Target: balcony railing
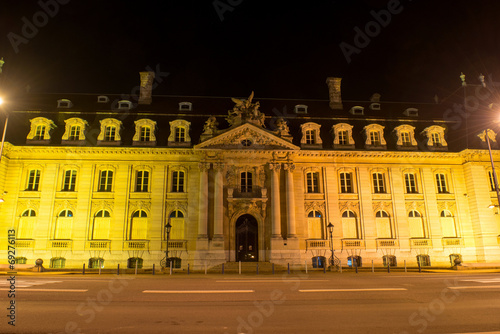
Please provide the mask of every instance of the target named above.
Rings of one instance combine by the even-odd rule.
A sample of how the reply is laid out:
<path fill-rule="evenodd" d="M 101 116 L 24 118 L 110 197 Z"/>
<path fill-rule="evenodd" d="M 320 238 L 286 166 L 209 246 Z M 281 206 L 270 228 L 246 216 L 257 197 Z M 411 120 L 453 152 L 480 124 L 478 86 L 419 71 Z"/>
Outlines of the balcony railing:
<path fill-rule="evenodd" d="M 71 240 L 51 240 L 49 243 L 49 248 L 56 249 L 71 249 L 73 241 Z"/>
<path fill-rule="evenodd" d="M 463 239 L 461 238 L 442 238 L 442 243 L 444 247 L 452 247 L 463 246 Z"/>
<path fill-rule="evenodd" d="M 17 247 L 15 248 L 34 248 L 35 240 L 16 240 L 15 246 Z"/>
<path fill-rule="evenodd" d="M 393 239 L 377 239 L 377 247 L 380 248 L 386 248 L 397 247 L 399 246 L 398 241 L 399 240 Z"/>
<path fill-rule="evenodd" d="M 187 240 L 169 240 L 168 244 L 169 246 L 169 251 L 172 250 L 186 250 L 187 252 Z M 166 241 L 162 241 L 162 250 L 165 251 L 166 249 Z"/>
<path fill-rule="evenodd" d="M 229 197 L 238 198 L 262 198 L 262 191 L 267 189 L 257 186 L 238 186 L 240 187 L 230 188 L 228 189 L 228 193 Z"/>
<path fill-rule="evenodd" d="M 306 250 L 315 249 L 329 249 L 329 241 L 327 240 L 309 239 L 310 240 L 306 240 Z"/>
<path fill-rule="evenodd" d="M 413 248 L 427 248 L 432 247 L 432 241 L 429 239 L 410 239 L 410 246 Z"/>
<path fill-rule="evenodd" d="M 363 248 L 364 246 L 364 240 L 356 239 L 343 239 L 342 241 L 343 249 L 356 248 Z"/>
<path fill-rule="evenodd" d="M 124 244 L 124 250 L 148 250 L 149 248 L 149 241 L 145 240 L 141 240 L 137 241 L 125 241 Z"/>
<path fill-rule="evenodd" d="M 86 246 L 87 249 L 109 249 L 110 247 L 111 241 L 107 240 L 102 240 L 98 241 L 87 241 Z"/>

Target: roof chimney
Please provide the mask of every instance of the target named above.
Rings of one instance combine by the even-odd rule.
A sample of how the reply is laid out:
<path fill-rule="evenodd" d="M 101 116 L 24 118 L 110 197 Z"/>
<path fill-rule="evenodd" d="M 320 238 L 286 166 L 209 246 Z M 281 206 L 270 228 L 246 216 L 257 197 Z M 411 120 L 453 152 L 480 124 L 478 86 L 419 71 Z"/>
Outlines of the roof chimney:
<path fill-rule="evenodd" d="M 329 104 L 331 109 L 343 109 L 342 101 L 341 96 L 341 82 L 342 78 L 328 77 L 326 81 L 327 84 L 329 89 L 329 96 L 330 102 Z"/>
<path fill-rule="evenodd" d="M 141 80 L 140 89 L 140 94 L 138 103 L 141 104 L 151 104 L 152 102 L 152 87 L 155 76 L 155 72 L 140 72 L 140 82 Z"/>

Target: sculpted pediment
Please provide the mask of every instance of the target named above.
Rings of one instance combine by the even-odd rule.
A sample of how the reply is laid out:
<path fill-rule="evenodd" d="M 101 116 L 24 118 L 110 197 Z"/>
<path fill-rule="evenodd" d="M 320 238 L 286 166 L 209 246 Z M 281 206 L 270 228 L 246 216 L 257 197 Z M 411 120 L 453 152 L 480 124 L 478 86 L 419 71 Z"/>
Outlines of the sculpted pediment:
<path fill-rule="evenodd" d="M 193 147 L 197 149 L 215 148 L 226 149 L 271 150 L 276 149 L 299 150 L 300 148 L 285 140 L 251 123 L 246 123 L 236 127 L 203 142 Z"/>

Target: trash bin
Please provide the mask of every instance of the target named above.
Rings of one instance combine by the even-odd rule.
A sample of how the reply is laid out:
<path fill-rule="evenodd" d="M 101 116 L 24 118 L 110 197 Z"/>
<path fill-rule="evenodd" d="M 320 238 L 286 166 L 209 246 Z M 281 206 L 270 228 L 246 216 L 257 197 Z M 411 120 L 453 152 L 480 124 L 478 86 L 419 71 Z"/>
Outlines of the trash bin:
<path fill-rule="evenodd" d="M 322 256 L 317 256 L 312 258 L 312 262 L 313 268 L 324 268 L 326 264 L 326 257 Z"/>

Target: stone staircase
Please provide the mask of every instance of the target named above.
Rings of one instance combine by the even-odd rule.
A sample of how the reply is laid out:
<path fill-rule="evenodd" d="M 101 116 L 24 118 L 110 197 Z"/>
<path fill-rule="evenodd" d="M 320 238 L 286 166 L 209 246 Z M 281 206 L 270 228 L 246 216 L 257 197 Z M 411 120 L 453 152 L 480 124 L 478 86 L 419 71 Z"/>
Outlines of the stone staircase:
<path fill-rule="evenodd" d="M 272 274 L 273 263 L 269 262 L 241 262 L 241 274 L 256 274 L 258 265 L 259 274 Z M 224 273 L 239 273 L 239 262 L 225 262 L 224 265 Z M 210 268 L 209 267 L 208 272 L 213 273 L 222 273 L 222 264 L 218 265 Z M 287 269 L 285 266 L 274 264 L 275 273 L 287 271 Z"/>

